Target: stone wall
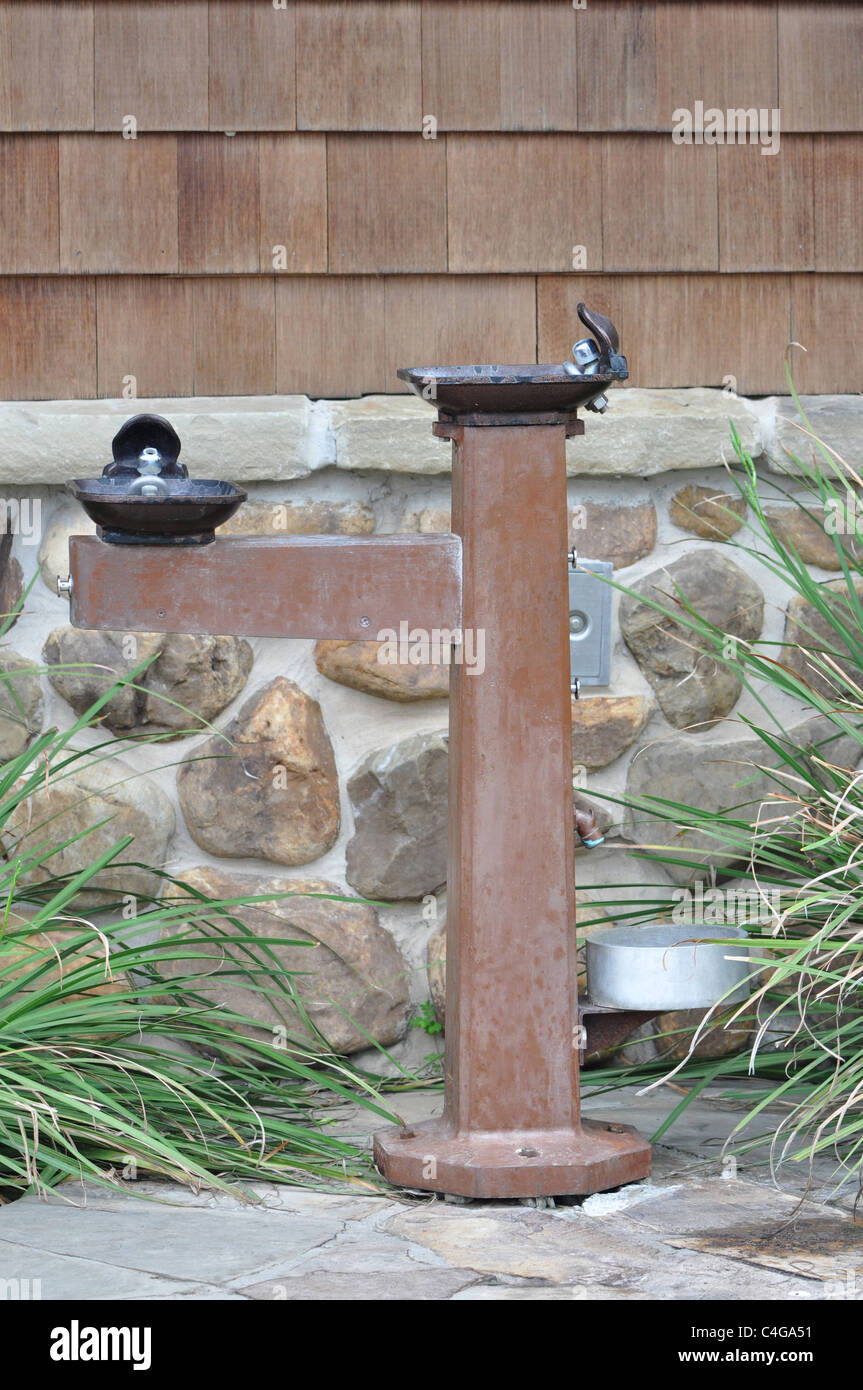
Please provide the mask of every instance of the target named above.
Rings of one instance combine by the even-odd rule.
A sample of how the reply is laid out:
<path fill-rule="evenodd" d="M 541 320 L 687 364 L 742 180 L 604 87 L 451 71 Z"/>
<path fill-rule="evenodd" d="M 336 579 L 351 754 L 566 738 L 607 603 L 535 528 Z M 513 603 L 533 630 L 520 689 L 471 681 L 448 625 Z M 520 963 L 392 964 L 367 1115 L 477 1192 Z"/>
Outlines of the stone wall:
<path fill-rule="evenodd" d="M 0 406 L 0 484 L 13 518 L 12 554 L 1 553 L 5 609 L 39 567 L 41 571 L 1 655 L 4 670 L 23 659 L 57 668 L 24 684 L 26 720 L 0 718 L 0 758 L 12 757 L 41 725 L 67 727 L 111 678 L 159 651 L 139 694 L 128 692 L 105 711 L 106 726 L 131 741 L 122 758 L 142 775 L 118 788 L 97 775 L 74 789 L 56 830 L 115 811 L 107 841 L 129 828 L 139 837 L 141 857 L 222 894 L 296 887 L 388 899 L 377 910 L 306 898 L 280 913 L 279 928 L 319 942 L 322 986 L 315 1021 L 346 1050 L 361 1050 L 363 1040 L 328 1003 L 334 999 L 370 1033 L 414 1061 L 430 1049 L 429 1040 L 406 1027 L 409 1014 L 428 996 L 427 946 L 445 916 L 446 671 L 379 664 L 374 643 L 142 636 L 74 632 L 54 583 L 67 566 L 67 535 L 92 529 L 61 491 L 63 479 L 100 472 L 118 423 L 136 410 L 156 410 L 174 421 L 192 474 L 243 482 L 251 501 L 227 528 L 268 533 L 434 531 L 448 527 L 450 446 L 433 438 L 429 407 L 408 397 L 370 397 L 335 403 L 297 398 L 29 403 Z M 747 401 L 711 390 L 642 391 L 616 390 L 608 414 L 567 445 L 572 538 L 582 557 L 611 560 L 625 585 L 668 592 L 670 576 L 723 626 L 743 637 L 782 638 L 788 596 L 779 582 L 734 548 L 747 522 L 723 463 L 731 458 L 729 419 L 776 492 L 775 508 L 787 507 L 786 449 L 805 446 L 787 397 Z M 718 805 L 739 773 L 727 769 L 727 745 L 748 739 L 737 715 L 756 712 L 755 701 L 726 674 L 659 631 L 649 608 L 615 594 L 611 682 L 607 689 L 587 689 L 573 710 L 575 794 L 596 804 L 608 835 L 604 848 L 577 854 L 576 875 L 583 898 L 640 894 L 639 884 L 672 882 L 663 870 L 632 858 L 631 847 L 647 829 L 596 797 L 631 789 Z M 822 397 L 806 402 L 825 438 L 856 468 L 863 464 L 860 398 Z M 815 523 L 801 533 L 796 509 L 788 508 L 797 546 L 819 579 L 831 578 L 832 549 Z M 169 701 L 179 702 L 228 733 L 237 751 L 211 731 L 183 734 L 190 722 Z M 165 731 L 169 741 L 135 746 L 134 735 Z M 805 712 L 791 701 L 777 712 L 792 726 Z M 129 878 L 104 887 L 135 892 Z M 523 615 L 525 644 L 530 644 L 530 615 Z"/>

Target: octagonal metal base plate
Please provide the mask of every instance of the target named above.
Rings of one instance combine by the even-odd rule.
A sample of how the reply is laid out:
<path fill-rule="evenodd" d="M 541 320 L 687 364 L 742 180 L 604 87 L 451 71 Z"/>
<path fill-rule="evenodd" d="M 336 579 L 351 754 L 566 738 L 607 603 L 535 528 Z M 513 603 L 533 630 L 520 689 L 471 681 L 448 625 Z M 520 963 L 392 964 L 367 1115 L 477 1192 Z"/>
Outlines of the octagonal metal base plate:
<path fill-rule="evenodd" d="M 390 1127 L 374 1135 L 374 1159 L 380 1171 L 389 1181 L 402 1186 L 477 1199 L 493 1199 L 592 1194 L 645 1178 L 650 1172 L 651 1150 L 649 1143 L 632 1127 L 598 1120 L 583 1120 L 581 1129 L 558 1129 L 517 1132 L 456 1134 L 447 1119 L 436 1119 L 402 1129 Z"/>

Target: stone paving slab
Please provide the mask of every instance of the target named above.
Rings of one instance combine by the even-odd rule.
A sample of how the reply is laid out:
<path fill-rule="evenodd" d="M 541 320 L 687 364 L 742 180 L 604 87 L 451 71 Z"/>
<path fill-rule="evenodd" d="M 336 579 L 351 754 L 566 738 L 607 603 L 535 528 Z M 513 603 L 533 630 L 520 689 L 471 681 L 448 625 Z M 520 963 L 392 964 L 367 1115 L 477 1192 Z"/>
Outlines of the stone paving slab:
<path fill-rule="evenodd" d="M 243 1297 L 230 1290 L 199 1280 L 187 1280 L 164 1277 L 143 1269 L 125 1268 L 109 1261 L 102 1261 L 83 1256 L 54 1254 L 43 1246 L 34 1247 L 0 1239 L 0 1281 L 15 1280 L 18 1294 L 26 1287 L 28 1298 L 106 1300 L 173 1299 L 236 1300 Z"/>
<path fill-rule="evenodd" d="M 120 1269 L 205 1283 L 222 1284 L 235 1277 L 274 1265 L 332 1238 L 342 1228 L 339 1219 L 266 1210 L 239 1203 L 216 1211 L 197 1206 L 143 1202 L 132 1195 L 109 1211 L 94 1206 L 46 1205 L 35 1198 L 25 1198 L 6 1207 L 0 1215 L 0 1262 L 7 1263 L 5 1248 L 8 1244 L 57 1255 L 82 1257 Z"/>
<path fill-rule="evenodd" d="M 702 1252 L 838 1286 L 826 1294 L 815 1290 L 813 1296 L 858 1297 L 863 1297 L 863 1229 L 843 1210 L 810 1201 L 803 1203 L 795 1195 L 767 1190 L 762 1185 L 743 1180 L 714 1177 L 654 1188 L 645 1187 L 640 1197 L 637 1184 L 618 1193 L 589 1198 L 582 1208 L 600 1221 L 610 1214 L 617 1230 L 629 1230 L 632 1234 L 655 1233 L 671 1248 Z"/>
<path fill-rule="evenodd" d="M 159 1300 L 388 1301 L 684 1300 L 795 1300 L 863 1297 L 863 1229 L 850 1218 L 846 1198 L 823 1204 L 772 1187 L 755 1161 L 751 1171 L 718 1164 L 721 1145 L 741 1114 L 736 1106 L 700 1097 L 656 1147 L 651 1179 L 605 1194 L 536 1206 L 508 1202 L 454 1203 L 426 1196 L 369 1193 L 358 1183 L 327 1192 L 262 1183 L 247 1185 L 241 1195 L 196 1191 L 150 1179 L 109 1189 L 69 1182 L 43 1200 L 30 1196 L 0 1209 L 0 1280 L 40 1280 L 42 1298 Z M 588 1098 L 587 1110 L 633 1121 L 648 1135 L 658 1127 L 679 1095 L 657 1092 Z M 398 1096 L 394 1108 L 412 1123 L 440 1110 L 440 1092 L 416 1092 Z M 367 1119 L 346 1112 L 340 1129 L 369 1139 Z"/>

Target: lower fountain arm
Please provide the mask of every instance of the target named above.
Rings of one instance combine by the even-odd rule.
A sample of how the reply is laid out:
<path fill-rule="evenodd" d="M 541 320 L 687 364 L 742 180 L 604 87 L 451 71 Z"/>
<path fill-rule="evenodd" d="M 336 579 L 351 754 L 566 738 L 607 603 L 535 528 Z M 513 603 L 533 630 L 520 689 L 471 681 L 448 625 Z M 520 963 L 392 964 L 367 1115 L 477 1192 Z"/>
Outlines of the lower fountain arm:
<path fill-rule="evenodd" d="M 252 537 L 218 538 L 212 546 L 167 548 L 107 544 L 93 537 L 70 538 L 71 620 L 75 626 L 92 629 L 280 637 L 374 639 L 384 629 L 416 628 L 457 631 L 461 628 L 462 542 L 456 534 L 429 535 Z"/>

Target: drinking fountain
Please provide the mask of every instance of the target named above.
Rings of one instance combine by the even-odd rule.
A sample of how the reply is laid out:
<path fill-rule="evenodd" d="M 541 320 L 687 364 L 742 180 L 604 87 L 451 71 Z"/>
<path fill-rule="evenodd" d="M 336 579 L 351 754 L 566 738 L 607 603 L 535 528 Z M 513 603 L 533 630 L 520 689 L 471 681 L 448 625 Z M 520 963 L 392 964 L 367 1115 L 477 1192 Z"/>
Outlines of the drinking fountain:
<path fill-rule="evenodd" d="M 650 1171 L 650 1145 L 632 1126 L 581 1117 L 579 1095 L 579 1054 L 612 1046 L 657 1011 L 647 1006 L 620 1009 L 578 998 L 572 789 L 570 631 L 565 440 L 585 431 L 577 411 L 604 412 L 609 388 L 628 376 L 614 325 L 581 304 L 577 313 L 591 336 L 576 343 L 571 362 L 552 364 L 409 367 L 397 375 L 438 411 L 433 433 L 452 442 L 452 533 L 433 535 L 213 537 L 213 530 L 241 504 L 245 494 L 223 482 L 192 482 L 178 461 L 179 439 L 161 417 L 138 416 L 114 440 L 114 459 L 99 479 L 76 480 L 69 488 L 100 527 L 99 536 L 70 539 L 70 621 L 85 628 L 366 640 L 387 627 L 448 631 L 453 641 L 450 705 L 446 1088 L 443 1118 L 376 1134 L 373 1153 L 381 1172 L 396 1185 L 476 1198 L 534 1198 L 595 1192 L 642 1178 Z M 471 628 L 485 630 L 485 670 L 474 674 L 457 661 L 458 643 Z M 588 818 L 577 826 L 585 844 L 598 837 Z"/>
<path fill-rule="evenodd" d="M 228 520 L 247 497 L 246 492 L 227 483 L 210 480 L 191 481 L 184 465 L 179 464 L 180 439 L 169 422 L 156 414 L 139 414 L 124 424 L 113 439 L 113 458 L 97 479 L 77 479 L 67 483 L 67 490 L 78 500 L 89 517 L 97 523 L 98 538 L 111 544 L 172 546 L 205 545 L 215 541 L 215 528 Z"/>

